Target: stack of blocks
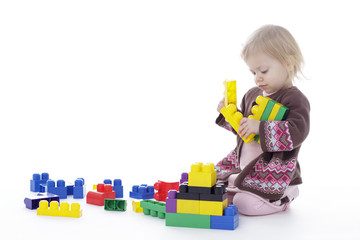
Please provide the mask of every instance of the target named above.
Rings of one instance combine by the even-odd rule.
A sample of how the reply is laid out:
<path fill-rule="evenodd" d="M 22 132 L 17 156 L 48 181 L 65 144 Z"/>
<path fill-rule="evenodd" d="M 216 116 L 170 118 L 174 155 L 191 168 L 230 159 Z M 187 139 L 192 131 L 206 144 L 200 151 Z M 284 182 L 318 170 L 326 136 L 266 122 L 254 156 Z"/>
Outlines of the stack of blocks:
<path fill-rule="evenodd" d="M 229 229 L 233 230 L 237 227 L 239 222 L 237 210 L 235 206 L 228 206 L 227 194 L 224 185 L 216 184 L 216 173 L 214 164 L 208 164 L 196 163 L 191 166 L 191 171 L 188 177 L 188 183 L 186 182 L 180 185 L 179 192 L 173 190 L 168 192 L 168 197 L 166 201 L 166 226 L 192 227 L 196 228 Z"/>
<path fill-rule="evenodd" d="M 290 109 L 286 107 L 272 99 L 268 97 L 264 97 L 260 95 L 256 99 L 257 105 L 253 106 L 251 110 L 252 114 L 247 118 L 249 118 L 261 121 L 280 121 L 286 118 L 286 116 Z M 227 121 L 233 128 L 237 133 L 238 131 L 240 122 L 243 117 L 242 113 L 237 111 L 236 103 L 235 101 L 235 105 L 228 100 L 229 92 L 225 97 L 225 106 L 221 109 L 221 113 Z M 254 134 L 250 134 L 247 139 L 243 139 L 245 143 L 249 143 L 255 140 L 260 144 L 259 136 Z M 228 92 L 228 87 L 226 87 L 226 92 Z M 235 97 L 236 95 L 236 87 L 235 89 Z M 234 93 L 231 94 L 234 95 Z"/>

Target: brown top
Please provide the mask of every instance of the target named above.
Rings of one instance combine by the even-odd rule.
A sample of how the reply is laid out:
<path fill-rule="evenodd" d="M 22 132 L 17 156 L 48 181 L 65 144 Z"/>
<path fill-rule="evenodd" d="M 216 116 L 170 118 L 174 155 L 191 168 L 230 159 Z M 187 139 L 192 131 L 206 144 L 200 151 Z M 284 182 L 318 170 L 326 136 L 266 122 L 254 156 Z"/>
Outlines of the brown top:
<path fill-rule="evenodd" d="M 310 128 L 310 106 L 309 102 L 303 93 L 296 87 L 292 87 L 287 89 L 283 89 L 273 94 L 268 96 L 274 100 L 282 104 L 290 109 L 286 119 L 282 121 L 261 121 L 259 132 L 261 147 L 264 152 L 249 163 L 240 173 L 235 181 L 235 185 L 240 189 L 254 193 L 262 197 L 272 200 L 280 199 L 288 185 L 302 184 L 300 168 L 298 161 L 298 156 L 301 145 L 308 135 Z M 240 110 L 246 118 L 251 114 L 251 109 L 256 103 L 256 97 L 263 94 L 261 89 L 254 87 L 245 94 L 240 105 Z M 245 144 L 239 135 L 233 130 L 237 137 L 237 144 L 236 148 L 237 156 L 240 156 L 242 146 Z M 217 125 L 224 126 L 227 124 L 224 117 L 220 114 L 216 121 Z M 218 179 L 223 179 L 229 177 L 229 175 L 218 175 Z"/>

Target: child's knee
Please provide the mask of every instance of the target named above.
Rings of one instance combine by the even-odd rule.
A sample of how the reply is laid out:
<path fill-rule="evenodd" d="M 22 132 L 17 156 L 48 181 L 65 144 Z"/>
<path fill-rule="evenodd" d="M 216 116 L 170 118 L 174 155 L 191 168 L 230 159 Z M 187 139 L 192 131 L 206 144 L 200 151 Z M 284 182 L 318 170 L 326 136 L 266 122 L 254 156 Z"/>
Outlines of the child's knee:
<path fill-rule="evenodd" d="M 233 200 L 233 204 L 236 205 L 240 214 L 251 216 L 261 216 L 283 211 L 285 210 L 283 206 L 275 206 L 270 203 L 266 200 L 254 194 L 246 192 L 242 192 L 234 195 Z"/>

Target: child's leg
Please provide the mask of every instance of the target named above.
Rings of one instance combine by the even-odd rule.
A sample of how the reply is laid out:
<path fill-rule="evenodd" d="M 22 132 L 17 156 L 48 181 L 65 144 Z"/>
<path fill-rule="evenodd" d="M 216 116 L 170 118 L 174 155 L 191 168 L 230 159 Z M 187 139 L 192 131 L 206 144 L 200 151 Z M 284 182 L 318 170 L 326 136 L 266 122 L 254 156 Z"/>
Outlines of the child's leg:
<path fill-rule="evenodd" d="M 290 205 L 291 201 L 298 196 L 298 190 L 297 186 L 291 186 L 285 191 L 284 198 L 289 198 L 289 201 L 281 205 L 281 201 L 275 203 L 271 203 L 267 200 L 260 197 L 259 196 L 249 192 L 243 191 L 235 194 L 233 198 L 233 204 L 237 206 L 239 213 L 245 215 L 254 216 L 258 216 L 267 215 L 287 210 Z"/>
<path fill-rule="evenodd" d="M 236 173 L 240 170 L 238 158 L 236 151 L 237 150 L 233 150 L 224 158 L 216 164 L 215 168 L 217 172 L 217 178 L 222 182 L 226 182 L 228 177 L 229 176 L 234 173 Z"/>

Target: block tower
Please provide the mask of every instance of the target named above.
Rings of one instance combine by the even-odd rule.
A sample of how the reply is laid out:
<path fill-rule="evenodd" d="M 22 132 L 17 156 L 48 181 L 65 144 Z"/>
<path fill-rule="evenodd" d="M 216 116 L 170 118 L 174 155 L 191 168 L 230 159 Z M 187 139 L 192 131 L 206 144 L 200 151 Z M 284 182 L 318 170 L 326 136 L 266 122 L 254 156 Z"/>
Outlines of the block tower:
<path fill-rule="evenodd" d="M 183 182 L 180 186 L 178 192 L 174 190 L 169 191 L 168 197 L 166 201 L 166 226 L 192 227 L 197 228 L 234 229 L 238 226 L 239 220 L 239 216 L 235 206 L 228 206 L 228 201 L 225 186 L 220 184 L 216 184 L 216 173 L 214 164 L 210 164 L 196 163 L 191 166 L 191 171 L 188 175 L 188 182 Z"/>

